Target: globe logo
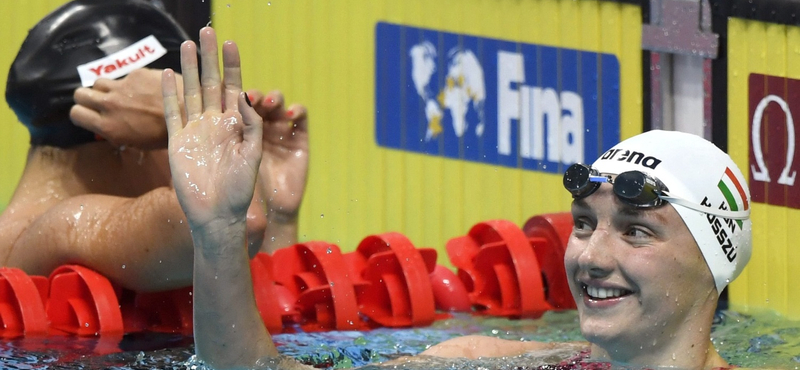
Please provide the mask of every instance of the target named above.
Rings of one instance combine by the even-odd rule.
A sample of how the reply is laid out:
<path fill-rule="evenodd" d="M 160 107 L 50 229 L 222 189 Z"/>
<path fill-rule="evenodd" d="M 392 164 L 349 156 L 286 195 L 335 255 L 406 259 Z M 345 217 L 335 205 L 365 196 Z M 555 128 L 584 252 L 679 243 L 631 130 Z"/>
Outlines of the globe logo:
<path fill-rule="evenodd" d="M 447 56 L 447 73 L 444 87 L 438 92 L 431 91 L 430 82 L 436 72 L 437 60 L 437 50 L 431 42 L 425 41 L 411 47 L 409 53 L 412 68 L 411 77 L 417 93 L 425 103 L 425 113 L 428 125 L 425 137 L 426 142 L 438 137 L 443 131 L 442 118 L 445 111 L 449 111 L 452 118 L 452 126 L 457 137 L 462 137 L 466 131 L 471 128 L 466 116 L 470 106 L 476 111 L 480 121 L 475 123 L 473 129 L 476 136 L 480 137 L 483 133 L 485 124 L 484 119 L 484 105 L 486 94 L 483 69 L 474 53 L 470 50 L 451 49 Z"/>

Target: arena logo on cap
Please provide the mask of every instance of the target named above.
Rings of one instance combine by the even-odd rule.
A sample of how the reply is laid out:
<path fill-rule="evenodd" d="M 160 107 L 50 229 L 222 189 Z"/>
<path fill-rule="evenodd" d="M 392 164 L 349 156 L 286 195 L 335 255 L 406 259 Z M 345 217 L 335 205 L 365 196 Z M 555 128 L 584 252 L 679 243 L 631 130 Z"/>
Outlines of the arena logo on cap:
<path fill-rule="evenodd" d="M 144 67 L 157 60 L 168 52 L 155 37 L 151 35 L 119 51 L 100 59 L 95 60 L 81 65 L 77 67 L 78 72 L 83 86 L 88 87 L 92 86 L 98 78 L 104 78 L 115 79 L 126 75 L 133 71 Z"/>
<path fill-rule="evenodd" d="M 620 66 L 616 55 L 473 36 L 380 22 L 376 25 L 375 96 L 375 140 L 382 147 L 469 161 L 560 174 L 569 164 L 594 159 L 620 141 Z"/>
<path fill-rule="evenodd" d="M 611 149 L 605 152 L 599 159 L 602 160 L 613 160 L 622 161 L 639 165 L 647 168 L 654 169 L 663 161 L 653 156 L 649 156 L 640 152 L 618 148 L 616 149 Z"/>

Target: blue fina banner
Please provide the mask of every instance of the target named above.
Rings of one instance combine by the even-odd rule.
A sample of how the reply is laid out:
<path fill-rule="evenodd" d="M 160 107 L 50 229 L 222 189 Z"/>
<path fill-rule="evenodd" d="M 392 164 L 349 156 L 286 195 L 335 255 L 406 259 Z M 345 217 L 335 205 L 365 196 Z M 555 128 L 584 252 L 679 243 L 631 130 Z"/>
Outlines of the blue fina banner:
<path fill-rule="evenodd" d="M 376 142 L 383 147 L 450 158 L 552 173 L 561 173 L 566 165 L 578 162 L 592 161 L 620 140 L 619 63 L 615 55 L 471 36 L 380 22 L 376 27 L 375 106 Z"/>

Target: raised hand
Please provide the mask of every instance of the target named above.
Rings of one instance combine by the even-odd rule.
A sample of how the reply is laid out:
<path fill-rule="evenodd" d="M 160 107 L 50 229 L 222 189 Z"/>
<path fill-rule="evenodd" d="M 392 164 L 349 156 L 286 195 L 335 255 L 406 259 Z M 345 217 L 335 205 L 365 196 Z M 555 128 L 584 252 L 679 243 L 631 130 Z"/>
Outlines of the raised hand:
<path fill-rule="evenodd" d="M 179 105 L 174 71 L 165 70 L 163 74 L 162 90 L 167 127 L 169 134 L 169 154 L 174 186 L 183 209 L 192 228 L 203 227 L 216 220 L 224 223 L 243 222 L 252 198 L 262 153 L 262 119 L 247 102 L 245 94 L 241 90 L 240 64 L 237 46 L 232 42 L 226 42 L 223 46 L 223 56 L 224 78 L 220 79 L 216 35 L 213 29 L 207 27 L 200 31 L 200 45 L 202 64 L 202 78 L 198 78 L 198 67 L 195 44 L 189 40 L 181 46 L 181 60 L 184 82 L 184 98 L 186 110 L 186 126 Z"/>
<path fill-rule="evenodd" d="M 266 95 L 256 90 L 249 90 L 248 95 L 253 103 L 253 108 L 264 118 L 263 141 L 264 156 L 261 165 L 261 190 L 266 202 L 267 216 L 271 225 L 295 221 L 300 207 L 307 179 L 309 160 L 308 129 L 307 110 L 303 105 L 295 104 L 286 109 L 283 96 L 279 91 L 273 91 Z"/>

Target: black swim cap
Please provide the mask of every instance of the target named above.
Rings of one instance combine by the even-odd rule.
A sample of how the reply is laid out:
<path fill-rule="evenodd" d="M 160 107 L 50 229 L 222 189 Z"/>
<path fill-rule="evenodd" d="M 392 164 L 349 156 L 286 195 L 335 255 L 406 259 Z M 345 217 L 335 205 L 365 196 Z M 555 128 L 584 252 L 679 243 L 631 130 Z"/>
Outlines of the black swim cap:
<path fill-rule="evenodd" d="M 153 35 L 168 52 L 146 67 L 153 68 L 171 68 L 180 72 L 180 44 L 189 38 L 177 23 L 168 14 L 143 0 L 74 0 L 59 8 L 44 18 L 30 30 L 9 71 L 6 89 L 6 100 L 19 119 L 30 131 L 32 145 L 46 145 L 64 147 L 95 141 L 94 133 L 74 125 L 69 118 L 69 110 L 74 105 L 73 94 L 75 89 L 81 86 L 81 79 L 77 70 L 78 66 L 107 56 L 123 49 L 149 36 Z"/>

